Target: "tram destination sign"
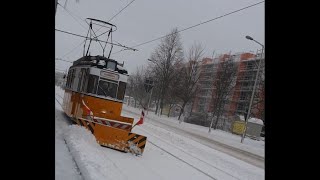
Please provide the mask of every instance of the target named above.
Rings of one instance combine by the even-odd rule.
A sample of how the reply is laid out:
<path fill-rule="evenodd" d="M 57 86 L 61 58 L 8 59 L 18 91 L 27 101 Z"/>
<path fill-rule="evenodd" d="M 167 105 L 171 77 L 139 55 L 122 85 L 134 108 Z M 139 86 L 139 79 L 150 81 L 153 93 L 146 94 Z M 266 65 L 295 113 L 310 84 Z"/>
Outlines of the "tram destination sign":
<path fill-rule="evenodd" d="M 112 80 L 118 81 L 119 77 L 117 74 L 109 73 L 110 72 L 101 71 L 100 73 L 101 77 L 106 78 Z"/>

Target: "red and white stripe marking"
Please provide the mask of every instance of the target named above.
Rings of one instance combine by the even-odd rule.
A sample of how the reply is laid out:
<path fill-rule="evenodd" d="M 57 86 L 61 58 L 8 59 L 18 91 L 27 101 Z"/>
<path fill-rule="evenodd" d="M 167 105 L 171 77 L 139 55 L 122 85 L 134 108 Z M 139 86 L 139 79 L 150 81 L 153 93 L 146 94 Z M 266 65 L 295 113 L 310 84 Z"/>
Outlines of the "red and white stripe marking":
<path fill-rule="evenodd" d="M 116 128 L 125 129 L 129 129 L 131 128 L 131 124 L 129 123 L 122 122 L 118 121 L 110 120 L 112 119 L 107 119 L 96 117 L 93 120 L 94 122 L 109 126 Z"/>
<path fill-rule="evenodd" d="M 133 124 L 124 122 L 108 119 L 104 118 L 96 117 L 93 116 L 93 113 L 90 108 L 86 105 L 84 101 L 82 99 L 82 103 L 87 111 L 88 116 L 90 116 L 91 120 L 95 121 L 94 122 L 109 126 L 116 128 L 124 129 L 128 129 L 128 131 L 131 127 L 132 125 Z"/>

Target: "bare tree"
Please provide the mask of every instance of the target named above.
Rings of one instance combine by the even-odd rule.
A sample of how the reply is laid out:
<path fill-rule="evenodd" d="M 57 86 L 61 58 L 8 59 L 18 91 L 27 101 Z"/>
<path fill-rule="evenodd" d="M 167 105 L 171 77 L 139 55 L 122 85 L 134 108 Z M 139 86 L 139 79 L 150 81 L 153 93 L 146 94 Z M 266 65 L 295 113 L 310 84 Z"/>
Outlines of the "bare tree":
<path fill-rule="evenodd" d="M 150 64 L 151 67 L 153 71 L 155 77 L 156 77 L 159 89 L 159 98 L 161 114 L 162 114 L 162 111 L 164 103 L 164 99 L 167 92 L 168 87 L 176 75 L 177 71 L 175 69 L 175 64 L 179 64 L 183 59 L 183 51 L 179 33 L 178 32 L 177 28 L 176 28 L 172 30 L 170 34 L 163 39 L 160 44 L 151 55 Z"/>
<path fill-rule="evenodd" d="M 176 82 L 178 79 L 179 78 L 174 78 L 173 82 L 168 86 L 167 93 L 165 97 L 165 105 L 166 103 L 169 107 L 167 116 L 169 117 L 170 115 L 171 109 L 176 105 L 177 105 L 179 100 L 177 96 L 177 86 Z"/>
<path fill-rule="evenodd" d="M 180 69 L 178 79 L 176 91 L 176 95 L 182 102 L 182 103 L 178 119 L 179 119 L 179 123 L 181 123 L 180 117 L 184 111 L 184 109 L 187 103 L 195 96 L 197 89 L 197 83 L 199 79 L 200 75 L 200 61 L 203 55 L 203 51 L 204 49 L 201 45 L 201 44 L 194 43 L 190 49 L 189 50 L 187 58 L 187 63 L 183 65 Z"/>
<path fill-rule="evenodd" d="M 128 86 L 127 91 L 128 89 L 128 95 L 134 97 L 135 101 L 135 106 L 136 108 L 136 103 L 138 100 L 139 105 L 146 109 L 147 105 L 147 101 L 148 102 L 146 97 L 148 97 L 144 86 L 146 74 L 146 69 L 145 71 L 144 67 L 138 67 L 135 73 L 130 76 L 128 80 Z"/>
<path fill-rule="evenodd" d="M 213 90 L 212 94 L 211 105 L 213 106 L 212 117 L 211 122 L 209 128 L 209 132 L 211 132 L 211 130 L 213 123 L 214 118 L 216 117 L 216 120 L 213 128 L 216 129 L 220 116 L 224 113 L 224 109 L 225 105 L 229 103 L 229 101 L 232 89 L 235 87 L 236 83 L 237 65 L 230 56 L 225 59 L 222 59 L 222 62 L 219 62 L 217 71 L 216 78 L 213 83 Z"/>

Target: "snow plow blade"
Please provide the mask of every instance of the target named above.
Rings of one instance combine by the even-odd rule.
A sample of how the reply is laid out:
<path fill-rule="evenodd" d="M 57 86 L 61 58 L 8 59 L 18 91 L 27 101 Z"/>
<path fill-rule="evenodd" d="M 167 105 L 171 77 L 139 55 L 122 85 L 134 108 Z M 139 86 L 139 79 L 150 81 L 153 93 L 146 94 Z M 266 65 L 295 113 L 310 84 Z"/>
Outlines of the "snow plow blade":
<path fill-rule="evenodd" d="M 147 137 L 137 134 L 131 132 L 133 118 L 121 117 L 120 118 L 132 122 L 128 124 L 123 124 L 120 122 L 112 124 L 112 120 L 103 120 L 103 118 L 96 118 L 92 121 L 84 118 L 80 118 L 76 120 L 77 124 L 86 128 L 91 131 L 91 132 L 95 137 L 98 143 L 103 146 L 121 151 L 126 152 L 130 152 L 136 155 L 142 155 L 146 144 Z"/>

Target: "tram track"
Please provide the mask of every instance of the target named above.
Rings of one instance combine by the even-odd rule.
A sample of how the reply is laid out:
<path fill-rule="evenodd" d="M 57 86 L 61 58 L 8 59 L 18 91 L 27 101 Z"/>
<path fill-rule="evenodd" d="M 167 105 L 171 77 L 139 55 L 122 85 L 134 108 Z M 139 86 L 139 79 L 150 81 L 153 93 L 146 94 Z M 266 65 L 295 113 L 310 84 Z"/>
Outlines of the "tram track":
<path fill-rule="evenodd" d="M 230 176 L 235 179 L 240 180 L 242 180 L 237 177 L 236 177 L 228 172 L 225 171 L 195 156 L 190 153 L 187 152 L 181 148 L 177 146 L 173 145 L 162 139 L 154 135 L 148 131 L 144 129 L 140 128 L 139 130 L 141 130 L 145 132 L 147 134 L 159 140 L 176 149 L 177 149 L 187 155 L 206 165 L 219 171 L 229 176 Z M 155 146 L 168 154 L 181 161 L 195 169 L 207 176 L 211 178 L 212 179 L 216 179 L 209 174 L 196 167 L 190 163 L 175 155 L 163 148 L 153 142 L 149 139 L 148 142 L 149 143 Z"/>
<path fill-rule="evenodd" d="M 208 147 L 218 150 L 238 159 L 246 162 L 257 167 L 264 169 L 264 157 L 259 156 L 255 154 L 239 149 L 208 138 L 192 132 L 186 131 L 165 123 L 155 120 L 151 119 L 153 118 L 148 118 L 148 123 L 160 128 L 164 128 L 165 127 L 180 135 L 184 135 L 183 136 L 187 135 L 188 137 L 189 138 L 194 140 Z M 125 111 L 132 114 L 139 115 L 138 113 L 130 111 L 131 110 L 122 109 Z"/>

